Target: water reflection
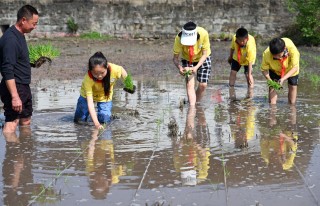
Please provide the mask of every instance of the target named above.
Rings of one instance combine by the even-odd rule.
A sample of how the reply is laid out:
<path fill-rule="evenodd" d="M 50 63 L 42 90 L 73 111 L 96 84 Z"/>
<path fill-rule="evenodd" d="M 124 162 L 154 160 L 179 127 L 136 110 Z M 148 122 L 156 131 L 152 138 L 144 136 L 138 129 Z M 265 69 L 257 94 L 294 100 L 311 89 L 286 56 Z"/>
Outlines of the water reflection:
<path fill-rule="evenodd" d="M 209 166 L 210 148 L 209 150 L 210 140 L 209 133 L 203 108 L 200 106 L 195 107 L 189 107 L 187 115 L 185 128 L 184 133 L 181 137 L 173 140 L 173 157 L 174 165 L 176 172 L 180 172 L 182 185 L 195 185 L 207 179 Z"/>
<path fill-rule="evenodd" d="M 119 176 L 123 175 L 123 169 L 122 165 L 117 165 L 115 161 L 114 148 L 112 137 L 112 131 L 109 126 L 104 132 L 94 129 L 91 136 L 91 140 L 81 140 L 81 147 L 84 152 L 83 155 L 85 162 L 85 170 L 88 177 L 90 192 L 94 199 L 105 199 L 109 191 L 111 186 L 119 182 Z"/>
<path fill-rule="evenodd" d="M 298 136 L 297 132 L 296 117 L 296 110 L 295 106 L 290 106 L 290 114 L 285 115 L 279 114 L 276 105 L 272 105 L 270 109 L 269 124 L 265 127 L 261 127 L 261 138 L 260 142 L 261 150 L 261 155 L 263 159 L 267 165 L 275 170 L 279 169 L 288 170 L 292 168 L 294 163 L 294 158 L 295 160 L 298 145 L 297 144 Z M 289 120 L 287 120 L 287 115 L 289 116 Z"/>
<path fill-rule="evenodd" d="M 3 163 L 2 172 L 4 185 L 3 192 L 3 200 L 5 205 L 28 205 L 28 201 L 30 200 L 33 193 L 33 182 L 32 165 L 33 140 L 31 137 L 31 131 L 30 127 L 26 126 L 27 127 L 19 127 L 19 138 L 16 133 L 5 133 L 3 134 L 6 140 L 6 150 L 5 157 Z"/>
<path fill-rule="evenodd" d="M 229 87 L 229 96 L 230 100 L 228 106 L 229 122 L 231 137 L 235 144 L 235 148 L 239 149 L 248 148 L 248 141 L 252 140 L 255 136 L 255 127 L 256 123 L 255 118 L 257 108 L 252 100 L 253 92 L 253 88 L 248 88 L 247 92 L 246 97 L 242 100 L 237 99 L 235 89 L 234 87 Z"/>

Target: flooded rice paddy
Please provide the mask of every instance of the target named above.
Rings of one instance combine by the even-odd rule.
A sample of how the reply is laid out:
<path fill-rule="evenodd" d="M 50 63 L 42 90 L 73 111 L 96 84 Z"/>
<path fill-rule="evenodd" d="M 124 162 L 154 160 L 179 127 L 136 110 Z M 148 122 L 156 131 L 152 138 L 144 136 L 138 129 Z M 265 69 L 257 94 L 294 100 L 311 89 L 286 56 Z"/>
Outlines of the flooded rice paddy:
<path fill-rule="evenodd" d="M 193 109 L 187 106 L 183 79 L 169 81 L 136 81 L 137 92 L 132 95 L 125 93 L 119 86 L 116 90 L 114 98 L 114 113 L 120 118 L 115 120 L 102 132 L 96 131 L 92 125 L 79 125 L 73 123 L 73 114 L 78 96 L 81 80 L 47 81 L 39 81 L 34 90 L 34 114 L 31 128 L 21 128 L 17 135 L 0 139 L 0 157 L 2 169 L 0 177 L 1 205 L 165 205 L 287 205 L 294 206 L 309 205 L 319 205 L 320 195 L 320 149 L 319 92 L 312 96 L 300 89 L 297 106 L 291 107 L 287 104 L 286 91 L 282 94 L 276 107 L 271 107 L 266 100 L 267 89 L 265 83 L 257 81 L 253 91 L 248 91 L 245 85 L 240 82 L 233 90 L 228 89 L 226 81 L 215 81 L 209 85 L 203 101 Z"/>

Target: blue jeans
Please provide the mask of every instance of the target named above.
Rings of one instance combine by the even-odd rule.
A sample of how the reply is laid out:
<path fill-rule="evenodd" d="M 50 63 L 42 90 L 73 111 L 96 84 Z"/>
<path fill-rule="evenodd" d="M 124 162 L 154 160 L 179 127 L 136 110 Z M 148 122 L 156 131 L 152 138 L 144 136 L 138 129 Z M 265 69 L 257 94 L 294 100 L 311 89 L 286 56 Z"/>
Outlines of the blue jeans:
<path fill-rule="evenodd" d="M 88 120 L 89 112 L 87 101 L 87 99 L 81 96 L 78 99 L 77 105 L 75 113 L 74 120 L 75 122 L 79 122 L 80 121 L 85 122 Z M 112 104 L 113 106 L 112 101 L 108 101 L 110 102 L 97 102 L 98 114 L 97 112 L 98 121 L 101 123 L 109 123 L 111 120 L 111 116 Z"/>

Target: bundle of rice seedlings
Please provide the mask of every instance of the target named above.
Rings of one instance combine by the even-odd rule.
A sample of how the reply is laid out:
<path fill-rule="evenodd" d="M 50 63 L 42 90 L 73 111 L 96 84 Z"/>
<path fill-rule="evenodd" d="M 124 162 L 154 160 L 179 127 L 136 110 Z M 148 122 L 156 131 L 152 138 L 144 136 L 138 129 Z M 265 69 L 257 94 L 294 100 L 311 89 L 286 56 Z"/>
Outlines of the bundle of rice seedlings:
<path fill-rule="evenodd" d="M 279 83 L 272 80 L 268 80 L 267 82 L 268 86 L 276 90 L 276 91 L 280 91 L 282 88 L 282 87 Z"/>
<path fill-rule="evenodd" d="M 32 67 L 40 67 L 43 63 L 47 61 L 48 61 L 50 64 L 52 60 L 60 55 L 60 51 L 56 48 L 55 48 L 49 43 L 45 44 L 31 45 L 28 47 L 29 51 L 29 55 L 30 63 Z"/>
<path fill-rule="evenodd" d="M 124 90 L 127 92 L 131 93 L 131 94 L 135 92 L 135 85 L 133 83 L 132 77 L 130 73 L 128 73 L 126 78 L 125 78 L 123 82 L 124 84 Z"/>

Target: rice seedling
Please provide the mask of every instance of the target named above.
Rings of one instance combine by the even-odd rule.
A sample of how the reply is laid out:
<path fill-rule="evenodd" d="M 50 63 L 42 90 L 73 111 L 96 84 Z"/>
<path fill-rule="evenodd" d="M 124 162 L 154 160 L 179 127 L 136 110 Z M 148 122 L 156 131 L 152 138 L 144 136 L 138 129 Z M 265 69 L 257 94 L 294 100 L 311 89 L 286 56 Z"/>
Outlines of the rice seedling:
<path fill-rule="evenodd" d="M 135 91 L 135 85 L 133 83 L 132 77 L 130 73 L 129 72 L 123 82 L 124 83 L 124 87 L 123 90 L 129 93 L 133 94 Z"/>
<path fill-rule="evenodd" d="M 55 48 L 49 43 L 45 44 L 31 45 L 28 47 L 29 53 L 29 57 L 31 66 L 36 68 L 40 67 L 43 63 L 47 61 L 48 61 L 50 64 L 52 60 L 60 55 L 60 51 L 56 48 Z"/>
<path fill-rule="evenodd" d="M 278 83 L 272 80 L 268 80 L 267 82 L 268 86 L 276 90 L 276 91 L 280 91 L 282 88 L 282 86 Z"/>
<path fill-rule="evenodd" d="M 184 76 L 189 77 L 191 74 L 192 76 L 192 71 L 190 70 L 188 70 L 184 72 Z"/>

